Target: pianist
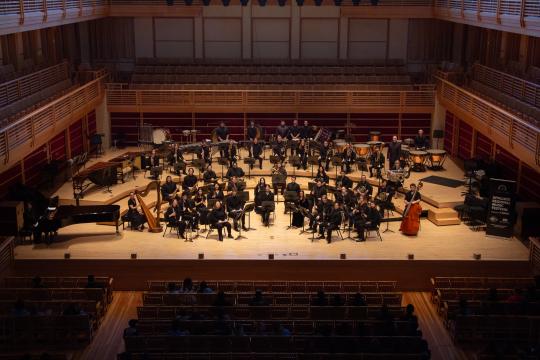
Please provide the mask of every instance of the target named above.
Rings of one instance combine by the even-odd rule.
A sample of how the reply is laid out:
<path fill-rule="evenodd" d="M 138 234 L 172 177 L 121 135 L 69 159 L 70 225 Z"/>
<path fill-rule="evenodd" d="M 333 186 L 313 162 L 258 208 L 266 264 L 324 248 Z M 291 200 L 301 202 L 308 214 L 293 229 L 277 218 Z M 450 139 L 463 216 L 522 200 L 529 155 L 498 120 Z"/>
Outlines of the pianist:
<path fill-rule="evenodd" d="M 161 190 L 162 197 L 164 201 L 168 201 L 175 197 L 177 190 L 177 184 L 172 181 L 172 177 L 167 175 L 166 182 L 162 185 Z"/>
<path fill-rule="evenodd" d="M 131 228 L 136 230 L 143 231 L 144 229 L 144 222 L 146 221 L 145 217 L 139 208 L 137 203 L 137 199 L 134 192 L 130 192 L 130 197 L 128 201 L 128 205 L 129 209 L 128 210 L 126 219 L 131 223 Z"/>

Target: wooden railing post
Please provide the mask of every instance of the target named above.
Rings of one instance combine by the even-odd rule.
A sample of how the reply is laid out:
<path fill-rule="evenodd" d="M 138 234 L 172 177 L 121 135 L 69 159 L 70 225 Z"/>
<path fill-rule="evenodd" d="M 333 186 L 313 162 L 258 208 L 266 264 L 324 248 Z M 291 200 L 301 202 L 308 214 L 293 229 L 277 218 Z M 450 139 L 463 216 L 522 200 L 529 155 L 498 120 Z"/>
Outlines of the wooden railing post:
<path fill-rule="evenodd" d="M 77 16 L 82 17 L 83 11 L 83 1 L 81 0 L 79 0 L 79 15 Z"/>
<path fill-rule="evenodd" d="M 499 25 L 501 23 L 500 16 L 501 4 L 501 0 L 497 0 L 496 11 L 496 20 Z"/>
<path fill-rule="evenodd" d="M 464 18 L 464 4 L 465 0 L 461 0 L 461 6 L 460 13 L 462 18 Z"/>
<path fill-rule="evenodd" d="M 43 0 L 42 2 L 43 12 L 44 13 L 43 17 L 43 21 L 45 22 L 47 21 L 48 13 L 47 0 Z"/>
<path fill-rule="evenodd" d="M 520 3 L 520 25 L 522 28 L 525 27 L 525 23 L 524 19 L 525 15 L 525 8 L 526 0 L 521 0 Z"/>
<path fill-rule="evenodd" d="M 62 17 L 65 18 L 67 14 L 66 5 L 66 0 L 62 0 Z"/>
<path fill-rule="evenodd" d="M 10 150 L 9 145 L 9 138 L 8 134 L 9 130 L 5 130 L 7 131 L 4 131 L 5 153 L 5 157 L 4 162 L 5 163 L 7 164 L 9 161 Z"/>
<path fill-rule="evenodd" d="M 477 4 L 477 18 L 480 22 L 481 18 L 480 14 L 481 12 L 481 0 L 477 0 L 476 4 Z"/>
<path fill-rule="evenodd" d="M 24 24 L 25 18 L 25 13 L 24 15 L 25 10 L 24 5 L 24 0 L 19 0 L 19 10 L 20 14 L 19 23 L 20 25 Z"/>

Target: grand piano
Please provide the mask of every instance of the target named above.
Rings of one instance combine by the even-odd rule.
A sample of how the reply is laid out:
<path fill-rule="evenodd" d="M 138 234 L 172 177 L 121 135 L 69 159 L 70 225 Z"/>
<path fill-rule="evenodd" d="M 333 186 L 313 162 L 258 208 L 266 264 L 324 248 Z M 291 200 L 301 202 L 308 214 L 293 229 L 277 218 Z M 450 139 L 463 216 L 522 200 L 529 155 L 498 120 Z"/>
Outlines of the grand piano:
<path fill-rule="evenodd" d="M 60 228 L 75 224 L 86 223 L 111 222 L 115 224 L 117 235 L 119 232 L 120 205 L 89 205 L 83 206 L 63 205 L 51 210 L 47 210 L 46 214 L 39 219 L 34 230 L 34 237 L 36 242 L 40 242 L 43 234 L 48 242 L 52 242 L 55 234 Z"/>

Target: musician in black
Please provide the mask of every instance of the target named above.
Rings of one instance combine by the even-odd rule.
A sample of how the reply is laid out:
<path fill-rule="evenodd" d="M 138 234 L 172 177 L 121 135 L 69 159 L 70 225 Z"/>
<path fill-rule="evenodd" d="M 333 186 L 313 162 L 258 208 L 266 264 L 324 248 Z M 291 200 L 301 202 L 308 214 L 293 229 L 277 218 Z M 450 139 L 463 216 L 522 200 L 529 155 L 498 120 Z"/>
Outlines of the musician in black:
<path fill-rule="evenodd" d="M 301 138 L 300 135 L 301 129 L 298 125 L 298 121 L 299 120 L 295 119 L 293 121 L 293 125 L 289 128 L 289 132 L 288 137 L 291 142 L 291 157 L 296 152 Z"/>
<path fill-rule="evenodd" d="M 218 240 L 223 242 L 223 228 L 227 229 L 227 238 L 232 238 L 231 231 L 231 224 L 227 221 L 227 217 L 223 208 L 221 201 L 216 201 L 214 207 L 210 213 L 208 214 L 208 218 L 209 222 L 213 227 L 217 229 L 218 233 Z"/>
<path fill-rule="evenodd" d="M 194 171 L 193 167 L 188 169 L 188 174 L 183 178 L 182 185 L 183 192 L 194 193 L 197 186 L 197 182 L 198 182 L 197 176 L 194 175 Z"/>
<path fill-rule="evenodd" d="M 305 170 L 307 169 L 307 162 L 309 154 L 308 153 L 308 149 L 306 144 L 306 140 L 302 139 L 301 140 L 297 149 L 297 154 L 300 158 L 300 162 L 297 167 L 297 170 L 301 168 Z"/>
<path fill-rule="evenodd" d="M 293 191 L 297 193 L 298 195 L 300 192 L 300 186 L 296 181 L 296 176 L 291 176 L 291 180 L 286 186 L 286 191 Z"/>
<path fill-rule="evenodd" d="M 316 203 L 313 209 L 312 214 L 313 215 L 310 219 L 310 227 L 314 232 L 318 232 L 321 234 L 324 234 L 323 225 L 327 220 L 331 211 L 333 206 L 331 201 L 328 199 L 327 195 L 323 195 Z"/>
<path fill-rule="evenodd" d="M 165 221 L 167 222 L 169 227 L 174 228 L 178 227 L 179 236 L 182 238 L 185 238 L 185 234 L 186 224 L 182 216 L 182 212 L 177 200 L 178 199 L 173 199 L 164 214 Z"/>
<path fill-rule="evenodd" d="M 243 191 L 245 188 L 245 182 L 241 181 L 235 176 L 232 176 L 227 184 L 226 190 L 229 192 L 234 191 Z"/>
<path fill-rule="evenodd" d="M 394 209 L 392 199 L 395 194 L 397 189 L 393 183 L 384 179 L 381 184 L 375 197 L 376 204 L 380 206 L 382 211 L 385 209 Z"/>
<path fill-rule="evenodd" d="M 25 202 L 25 208 L 23 214 L 23 227 L 22 231 L 29 233 L 33 233 L 35 242 L 38 242 L 42 234 L 38 234 L 37 228 L 38 222 L 38 215 L 33 207 L 32 202 L 28 201 L 29 202 Z"/>
<path fill-rule="evenodd" d="M 263 178 L 261 177 L 258 182 L 254 189 L 255 200 L 257 198 L 258 194 L 264 192 L 266 189 L 267 184 L 266 183 L 265 178 Z"/>
<path fill-rule="evenodd" d="M 178 143 L 175 143 L 173 151 L 170 154 L 169 160 L 169 164 L 173 166 L 174 168 L 175 173 L 179 176 L 182 171 L 185 175 L 186 164 L 184 160 L 183 153 L 182 149 Z"/>
<path fill-rule="evenodd" d="M 205 141 L 201 142 L 201 145 L 197 154 L 198 159 L 202 159 L 206 165 L 210 165 L 212 162 L 211 154 L 211 150 L 207 143 Z"/>
<path fill-rule="evenodd" d="M 320 226 L 320 238 L 325 238 L 324 234 L 326 231 L 326 240 L 329 245 L 331 241 L 332 232 L 340 228 L 341 223 L 343 219 L 343 211 L 340 204 L 337 202 L 335 202 L 331 211 L 325 220 Z"/>
<path fill-rule="evenodd" d="M 206 169 L 204 173 L 203 174 L 203 181 L 206 183 L 214 183 L 218 181 L 218 179 L 217 175 L 213 169 L 212 168 L 211 164 L 208 164 Z"/>
<path fill-rule="evenodd" d="M 217 141 L 221 143 L 219 145 L 220 157 L 224 158 L 228 158 L 228 151 L 229 129 L 224 125 L 226 124 L 222 121 L 219 126 L 215 129 L 215 133 L 217 138 Z"/>
<path fill-rule="evenodd" d="M 255 159 L 259 162 L 259 168 L 262 169 L 263 157 L 262 158 L 263 152 L 263 148 L 262 143 L 261 145 L 256 137 L 255 139 L 253 139 L 252 143 L 249 149 L 249 157 L 251 157 Z M 250 165 L 251 169 L 253 169 L 253 165 Z"/>
<path fill-rule="evenodd" d="M 325 168 L 321 165 L 319 167 L 315 177 L 317 179 L 321 179 L 324 185 L 325 185 L 329 184 L 329 177 L 326 172 Z"/>
<path fill-rule="evenodd" d="M 407 206 L 411 204 L 415 204 L 420 202 L 421 200 L 421 196 L 420 192 L 416 190 L 417 188 L 416 184 L 412 183 L 410 185 L 410 190 L 406 193 L 405 198 L 405 206 Z M 415 191 L 416 191 L 416 193 L 413 199 L 413 195 Z"/>
<path fill-rule="evenodd" d="M 226 177 L 230 179 L 231 178 L 234 176 L 239 177 L 237 178 L 242 178 L 245 174 L 242 168 L 241 169 L 235 161 L 227 171 L 226 176 Z"/>
<path fill-rule="evenodd" d="M 223 191 L 222 191 L 217 183 L 215 183 L 212 187 L 211 186 L 207 195 L 207 200 L 223 200 L 224 198 L 224 196 Z"/>
<path fill-rule="evenodd" d="M 284 166 L 276 163 L 271 170 L 272 182 L 274 193 L 276 196 L 278 193 L 278 189 L 283 196 L 284 192 L 286 186 L 286 182 L 287 172 Z"/>
<path fill-rule="evenodd" d="M 172 177 L 171 176 L 167 176 L 166 178 L 166 182 L 162 185 L 161 189 L 162 199 L 166 201 L 173 199 L 177 190 L 177 184 L 172 181 Z"/>
<path fill-rule="evenodd" d="M 273 145 L 272 148 L 273 155 L 278 157 L 280 162 L 282 163 L 285 161 L 286 155 L 286 147 L 285 143 L 283 139 L 280 135 L 278 135 L 276 140 Z"/>
<path fill-rule="evenodd" d="M 229 140 L 228 148 L 226 152 L 226 156 L 228 157 L 230 167 L 231 166 L 237 163 L 238 158 L 238 149 L 236 141 L 232 140 Z"/>
<path fill-rule="evenodd" d="M 284 120 L 283 119 L 280 123 L 280 124 L 276 129 L 276 136 L 280 137 L 283 139 L 287 139 L 289 135 L 289 129 L 286 125 Z"/>
<path fill-rule="evenodd" d="M 359 192 L 361 196 L 369 197 L 372 195 L 373 189 L 372 185 L 368 182 L 366 176 L 362 174 L 359 182 L 356 186 L 354 190 Z"/>
<path fill-rule="evenodd" d="M 188 197 L 188 193 L 184 192 L 181 197 L 178 203 L 180 209 L 183 217 L 184 221 L 189 222 L 191 225 L 192 229 L 198 229 L 199 219 L 199 215 L 196 209 L 194 200 Z"/>
<path fill-rule="evenodd" d="M 202 188 L 198 188 L 196 195 L 193 197 L 193 201 L 195 206 L 198 212 L 201 209 L 206 208 L 206 197 Z"/>
<path fill-rule="evenodd" d="M 327 172 L 329 169 L 331 157 L 331 151 L 329 142 L 325 140 L 319 152 L 319 157 L 318 159 L 320 167 L 324 162 L 324 168 Z"/>
<path fill-rule="evenodd" d="M 250 124 L 247 129 L 247 136 L 248 140 L 253 141 L 256 139 L 259 134 L 258 135 L 258 130 L 253 119 L 252 121 L 251 119 Z"/>
<path fill-rule="evenodd" d="M 300 190 L 298 194 L 298 198 L 295 202 L 295 204 L 299 209 L 301 208 L 308 212 L 308 214 L 311 210 L 311 204 L 309 200 L 305 195 L 304 191 Z M 292 217 L 292 226 L 299 228 L 303 226 L 304 224 L 304 216 L 301 211 L 294 211 Z"/>
<path fill-rule="evenodd" d="M 373 228 L 379 226 L 381 219 L 381 215 L 374 201 L 370 201 L 368 206 L 360 211 L 360 215 L 355 219 L 355 230 L 359 233 L 356 241 L 361 242 L 365 241 L 365 232 L 366 228 Z"/>
<path fill-rule="evenodd" d="M 312 138 L 313 136 L 312 131 L 312 127 L 309 125 L 308 120 L 304 120 L 303 125 L 300 130 L 300 137 L 303 139 L 308 140 Z"/>
<path fill-rule="evenodd" d="M 345 206 L 350 206 L 353 201 L 353 196 L 352 191 L 347 188 L 343 186 L 339 188 L 339 192 L 336 192 L 334 195 L 335 201 Z"/>
<path fill-rule="evenodd" d="M 389 163 L 389 167 L 392 167 L 396 161 L 399 161 L 401 156 L 401 142 L 398 142 L 398 138 L 394 135 L 392 138 L 392 142 L 388 143 L 388 148 L 387 155 Z"/>
<path fill-rule="evenodd" d="M 353 181 L 347 176 L 343 170 L 339 173 L 341 174 L 336 178 L 336 187 L 340 188 L 341 187 L 345 187 L 348 189 L 352 188 L 353 184 Z"/>
<path fill-rule="evenodd" d="M 417 134 L 414 139 L 414 144 L 416 149 L 419 150 L 424 150 L 429 148 L 429 142 L 428 138 L 424 135 L 424 131 L 421 129 L 419 129 Z"/>
<path fill-rule="evenodd" d="M 160 157 L 159 156 L 156 151 L 156 149 L 153 149 L 149 158 L 149 163 L 147 167 L 148 170 L 150 170 L 151 176 L 152 179 L 157 180 L 159 176 Z"/>
<path fill-rule="evenodd" d="M 262 221 L 265 226 L 269 226 L 269 222 L 270 214 L 276 208 L 273 206 L 269 206 L 262 203 L 267 202 L 274 202 L 274 194 L 272 193 L 269 185 L 267 184 L 264 192 L 259 192 L 257 196 L 255 201 L 256 207 L 256 212 L 260 214 L 262 218 Z"/>
<path fill-rule="evenodd" d="M 327 191 L 326 186 L 320 178 L 317 178 L 315 186 L 313 186 L 311 193 L 316 201 L 321 201 L 322 197 L 327 195 Z"/>
<path fill-rule="evenodd" d="M 376 147 L 374 152 L 370 157 L 370 168 L 369 166 L 370 177 L 373 177 L 373 170 L 376 170 L 376 177 L 378 178 L 382 178 L 382 171 L 384 168 L 385 158 L 381 151 L 380 147 Z"/>
<path fill-rule="evenodd" d="M 247 228 L 245 226 L 245 215 L 243 212 L 244 202 L 239 195 L 237 191 L 233 189 L 231 193 L 226 200 L 226 206 L 228 217 L 233 219 L 233 229 L 238 232 L 238 220 L 241 220 L 241 225 L 243 230 L 247 231 Z"/>
<path fill-rule="evenodd" d="M 346 173 L 350 173 L 352 165 L 355 163 L 356 157 L 356 153 L 350 143 L 348 143 L 345 148 L 342 154 L 342 160 L 343 158 L 342 165 L 342 170 L 345 170 Z"/>
<path fill-rule="evenodd" d="M 132 228 L 143 232 L 144 226 L 145 221 L 146 223 L 146 219 L 142 211 L 138 207 L 137 203 L 137 199 L 134 192 L 130 192 L 130 197 L 128 201 L 128 206 L 127 219 L 130 223 Z"/>

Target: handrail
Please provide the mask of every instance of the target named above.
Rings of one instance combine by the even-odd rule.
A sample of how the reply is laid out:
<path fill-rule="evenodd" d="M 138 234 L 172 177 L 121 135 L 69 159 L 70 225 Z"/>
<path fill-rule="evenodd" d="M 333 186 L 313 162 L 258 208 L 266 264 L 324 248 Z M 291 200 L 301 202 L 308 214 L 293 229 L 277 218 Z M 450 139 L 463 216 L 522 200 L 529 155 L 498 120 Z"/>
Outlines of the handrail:
<path fill-rule="evenodd" d="M 476 13 L 476 16 L 481 13 L 491 13 L 498 18 L 502 15 L 509 15 L 518 16 L 521 20 L 526 17 L 540 17 L 540 5 L 537 0 L 499 0 L 495 1 L 491 0 L 463 0 L 459 1 L 435 0 L 434 5 L 435 9 L 450 9 L 459 11 L 460 15 L 458 16 L 462 17 L 464 11 L 471 11 Z"/>
<path fill-rule="evenodd" d="M 521 146 L 519 157 L 530 166 L 536 168 L 540 165 L 540 157 L 538 152 L 540 147 L 540 128 L 518 117 L 498 106 L 440 77 L 435 77 L 438 82 L 437 92 L 440 100 L 446 101 L 455 106 L 455 110 L 463 113 L 463 116 L 467 116 L 477 120 L 482 124 L 478 126 L 488 135 L 495 131 L 497 132 L 498 143 L 509 151 L 513 151 L 516 145 Z M 502 139 L 506 139 L 505 143 Z"/>
<path fill-rule="evenodd" d="M 536 275 L 540 274 L 540 238 L 536 237 L 530 237 L 529 240 L 530 241 L 529 248 L 529 260 L 531 268 L 532 271 L 534 275 Z"/>
<path fill-rule="evenodd" d="M 78 8 L 81 6 L 86 7 L 107 6 L 109 5 L 107 0 L 100 0 L 84 1 L 84 2 L 77 0 L 62 0 L 64 1 L 54 0 L 31 1 L 25 0 L 13 0 L 11 1 L 5 1 L 0 6 L 0 16 L 4 15 L 17 14 L 19 15 L 21 24 L 24 24 L 24 14 L 31 12 L 41 12 L 45 15 L 52 11 L 65 11 L 65 8 Z"/>
<path fill-rule="evenodd" d="M 19 146 L 29 141 L 36 147 L 35 139 L 38 135 L 54 128 L 55 124 L 72 118 L 79 111 L 83 109 L 90 103 L 100 98 L 103 93 L 102 88 L 107 76 L 103 76 L 79 87 L 55 100 L 11 123 L 0 129 L 0 156 L 4 156 L 4 164 L 9 161 L 10 152 Z"/>

